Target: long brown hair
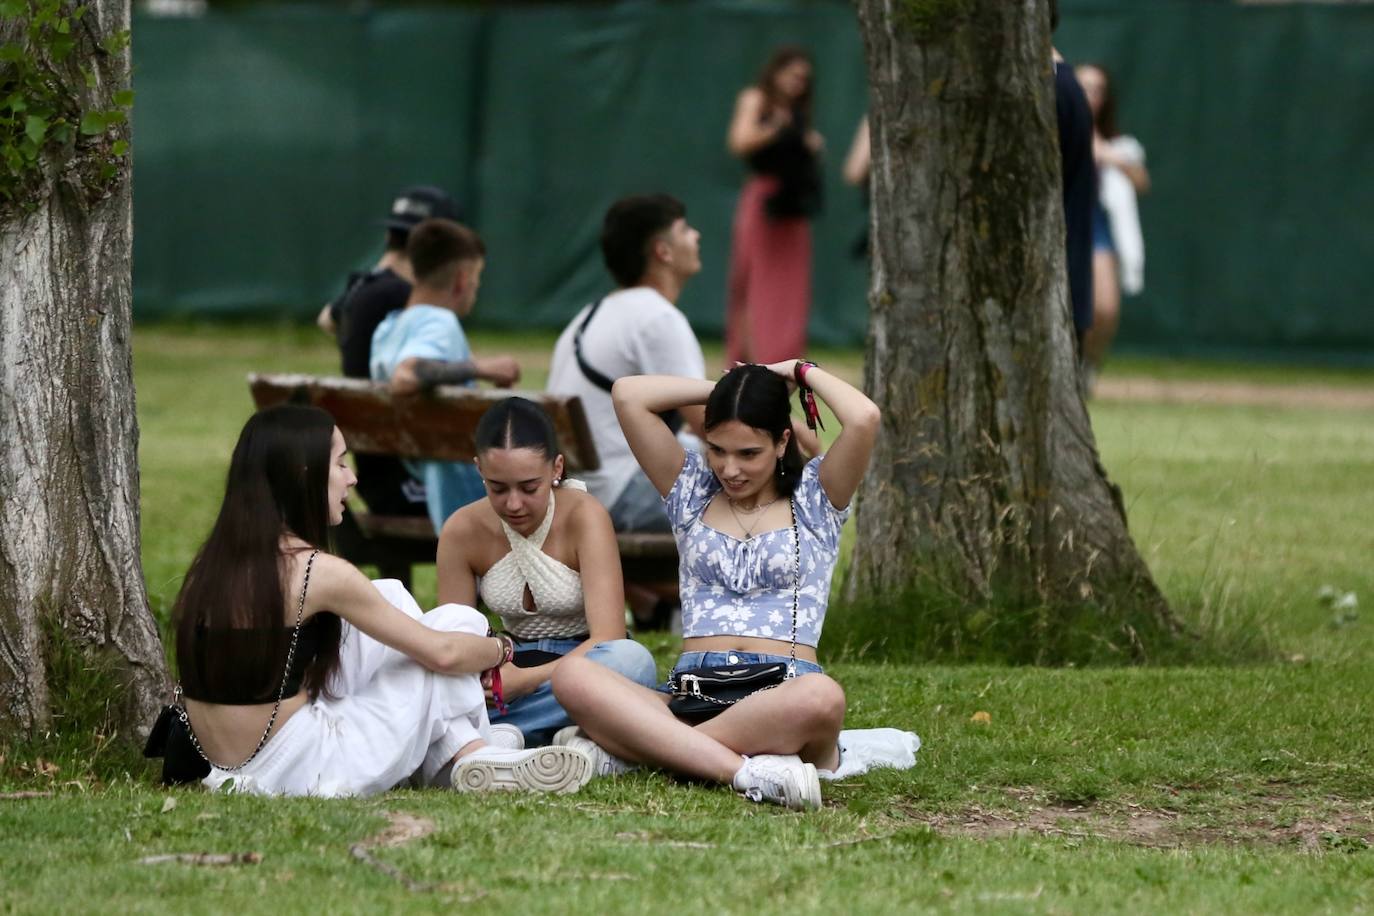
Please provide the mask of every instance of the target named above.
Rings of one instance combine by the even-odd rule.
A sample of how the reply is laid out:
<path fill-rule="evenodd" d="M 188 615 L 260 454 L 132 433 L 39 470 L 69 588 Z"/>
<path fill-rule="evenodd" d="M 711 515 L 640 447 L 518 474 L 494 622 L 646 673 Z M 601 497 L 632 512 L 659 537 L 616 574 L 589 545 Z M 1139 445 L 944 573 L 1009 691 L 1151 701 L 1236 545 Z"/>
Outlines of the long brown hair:
<path fill-rule="evenodd" d="M 784 45 L 775 49 L 761 71 L 756 84 L 763 93 L 769 106 L 786 107 L 801 114 L 809 122 L 811 116 L 814 81 L 814 63 L 809 52 L 799 45 Z M 778 98 L 774 82 L 776 74 L 789 65 L 799 60 L 804 61 L 812 67 L 812 74 L 807 81 L 806 89 L 797 99 L 786 102 Z"/>
<path fill-rule="evenodd" d="M 254 413 L 242 431 L 231 458 L 222 506 L 210 534 L 193 561 L 173 607 L 177 660 L 184 682 L 193 682 L 212 694 L 274 696 L 280 682 L 291 631 L 283 622 L 289 566 L 280 544 L 283 533 L 291 533 L 315 547 L 328 548 L 328 484 L 334 420 L 325 411 L 309 406 L 281 405 Z M 320 694 L 339 664 L 341 622 L 335 614 L 318 613 L 319 652 L 305 671 L 304 685 L 312 699 Z M 262 639 L 234 640 L 235 653 L 216 651 L 214 633 L 246 630 L 262 634 Z"/>
<path fill-rule="evenodd" d="M 1114 93 L 1112 77 L 1107 69 L 1101 64 L 1090 62 L 1079 64 L 1079 68 L 1090 67 L 1096 70 L 1101 74 L 1103 82 L 1102 99 L 1094 118 L 1094 126 L 1104 139 L 1113 139 L 1121 135 L 1117 125 L 1117 105 Z"/>

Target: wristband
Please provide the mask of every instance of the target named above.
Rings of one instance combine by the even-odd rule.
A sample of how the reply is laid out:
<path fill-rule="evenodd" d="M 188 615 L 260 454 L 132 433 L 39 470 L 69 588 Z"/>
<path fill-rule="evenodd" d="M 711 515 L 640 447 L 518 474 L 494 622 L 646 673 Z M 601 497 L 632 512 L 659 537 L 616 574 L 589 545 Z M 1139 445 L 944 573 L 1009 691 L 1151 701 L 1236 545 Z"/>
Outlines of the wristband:
<path fill-rule="evenodd" d="M 797 383 L 799 400 L 804 414 L 805 421 L 809 429 L 814 432 L 819 428 L 824 428 L 820 418 L 818 409 L 813 391 L 805 382 L 806 372 L 816 367 L 816 363 L 804 360 L 798 360 L 794 367 L 794 376 Z"/>

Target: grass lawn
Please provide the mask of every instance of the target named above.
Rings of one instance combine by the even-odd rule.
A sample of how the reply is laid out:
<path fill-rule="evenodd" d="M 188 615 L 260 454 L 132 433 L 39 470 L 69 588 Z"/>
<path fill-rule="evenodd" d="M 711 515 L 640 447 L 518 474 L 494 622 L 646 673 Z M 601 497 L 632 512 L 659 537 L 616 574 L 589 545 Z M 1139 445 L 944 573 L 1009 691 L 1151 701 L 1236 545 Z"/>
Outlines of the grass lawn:
<path fill-rule="evenodd" d="M 28 748 L 0 747 L 0 908 L 9 911 L 431 910 L 452 904 L 482 911 L 639 913 L 706 906 L 725 912 L 889 912 L 925 908 L 977 912 L 1208 911 L 1343 912 L 1374 907 L 1374 706 L 1370 703 L 1374 623 L 1357 608 L 1336 610 L 1317 598 L 1323 585 L 1371 601 L 1373 418 L 1364 410 L 1098 402 L 1091 409 L 1104 464 L 1127 496 L 1132 530 L 1177 612 L 1197 629 L 1233 640 L 1254 636 L 1272 660 L 1226 667 L 1038 668 L 928 664 L 917 658 L 874 661 L 852 652 L 831 668 L 850 694 L 849 725 L 912 727 L 926 742 L 915 770 L 876 773 L 826 788 L 825 810 L 804 816 L 748 804 L 721 790 L 678 784 L 652 773 L 599 781 L 572 797 L 477 797 L 403 791 L 366 801 L 260 800 L 156 789 L 147 772 L 108 752 L 55 750 L 45 767 Z M 333 372 L 334 351 L 312 328 L 151 327 L 134 335 L 140 421 L 144 568 L 153 609 L 163 617 L 217 506 L 229 451 L 251 404 L 243 377 L 249 370 Z M 1282 371 L 1133 359 L 1118 369 L 1131 375 L 1282 384 Z M 476 335 L 479 352 L 517 351 L 537 388 L 552 339 Z M 262 855 L 257 865 L 137 864 L 144 856 L 200 852 Z M 1374 374 L 1305 370 L 1292 377 L 1307 385 L 1374 387 Z M 402 815 L 411 815 L 409 842 L 357 847 Z M 857 352 L 818 353 L 816 358 L 857 378 Z M 845 624 L 833 618 L 820 654 L 836 658 Z M 421 604 L 433 598 L 432 572 L 416 582 Z M 667 638 L 653 637 L 661 661 L 672 651 Z"/>

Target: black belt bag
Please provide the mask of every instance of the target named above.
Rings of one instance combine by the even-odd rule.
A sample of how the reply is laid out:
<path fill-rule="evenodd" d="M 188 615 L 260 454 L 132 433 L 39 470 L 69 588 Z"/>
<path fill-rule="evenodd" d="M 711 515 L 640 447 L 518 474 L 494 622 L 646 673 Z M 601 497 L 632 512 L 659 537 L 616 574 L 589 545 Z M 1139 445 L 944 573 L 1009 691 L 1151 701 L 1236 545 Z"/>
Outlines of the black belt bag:
<path fill-rule="evenodd" d="M 670 682 L 674 695 L 667 708 L 677 717 L 695 723 L 706 721 L 753 693 L 779 686 L 789 677 L 789 664 L 782 662 L 694 668 L 676 672 Z"/>

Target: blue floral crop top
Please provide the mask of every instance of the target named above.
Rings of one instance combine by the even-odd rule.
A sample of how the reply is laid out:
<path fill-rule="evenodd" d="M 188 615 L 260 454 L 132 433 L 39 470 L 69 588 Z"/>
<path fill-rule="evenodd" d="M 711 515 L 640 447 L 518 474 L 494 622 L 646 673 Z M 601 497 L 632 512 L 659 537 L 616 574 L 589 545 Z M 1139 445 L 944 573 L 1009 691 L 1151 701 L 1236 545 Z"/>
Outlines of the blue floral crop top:
<path fill-rule="evenodd" d="M 733 634 L 790 641 L 795 565 L 791 527 L 765 532 L 743 541 L 719 531 L 701 521 L 706 507 L 721 486 L 700 451 L 688 450 L 683 469 L 664 501 L 680 555 L 680 585 L 684 638 Z M 818 478 L 821 456 L 807 463 L 793 497 L 799 539 L 802 570 L 798 604 L 797 643 L 816 647 L 821 634 L 843 524 L 850 511 L 833 507 Z"/>

